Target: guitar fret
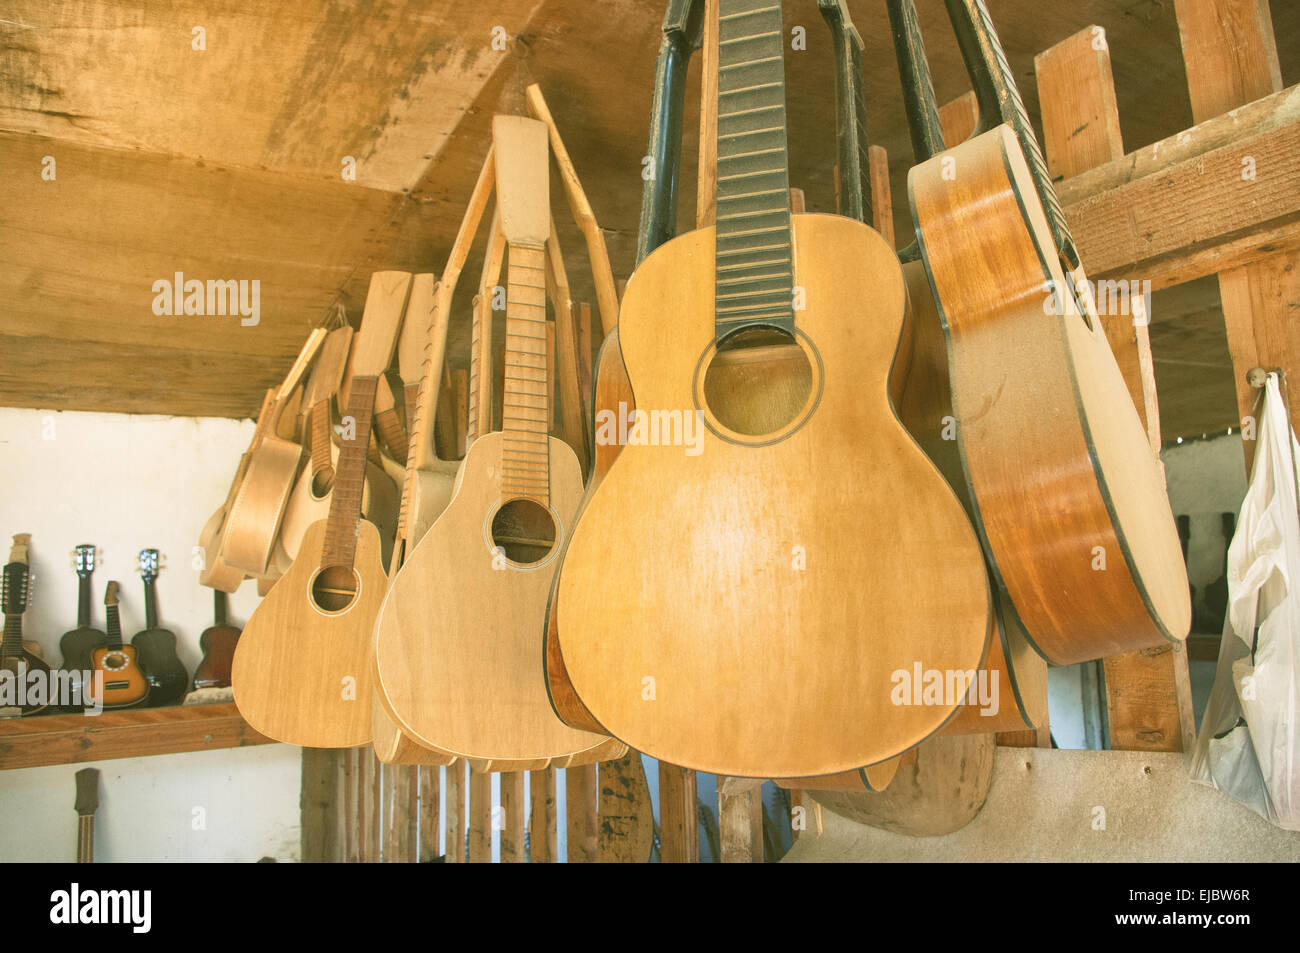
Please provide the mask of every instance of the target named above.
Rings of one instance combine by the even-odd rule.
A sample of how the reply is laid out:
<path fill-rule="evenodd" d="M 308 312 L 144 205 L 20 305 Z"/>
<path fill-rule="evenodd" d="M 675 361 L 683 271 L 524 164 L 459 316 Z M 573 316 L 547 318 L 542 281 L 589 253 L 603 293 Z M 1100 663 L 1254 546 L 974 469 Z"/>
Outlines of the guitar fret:
<path fill-rule="evenodd" d="M 734 173 L 726 175 L 721 175 L 717 177 L 720 183 L 739 179 L 750 178 L 764 175 L 785 174 L 785 169 L 766 169 L 751 172 L 739 173 Z M 788 189 L 782 190 L 788 192 Z"/>
<path fill-rule="evenodd" d="M 735 285 L 758 281 L 773 280 L 792 277 L 792 273 L 788 270 L 785 271 L 737 278 L 721 279 L 717 279 L 715 283 L 718 285 Z"/>
<path fill-rule="evenodd" d="M 725 90 L 719 90 L 719 96 L 728 95 L 737 95 L 764 89 L 777 88 L 784 88 L 784 82 L 771 82 Z"/>
<path fill-rule="evenodd" d="M 752 65 L 781 60 L 781 56 L 766 57 L 734 63 L 719 67 L 719 72 L 724 71 L 744 68 Z M 757 37 L 744 37 L 745 40 L 755 39 Z"/>
<path fill-rule="evenodd" d="M 758 106 L 747 109 L 728 112 L 718 112 L 719 121 L 741 116 L 750 115 L 755 113 L 783 109 L 785 106 L 784 102 Z"/>
<path fill-rule="evenodd" d="M 775 30 L 719 41 L 719 45 L 722 46 L 755 40 L 755 39 L 768 38 L 776 36 L 781 36 L 783 32 Z"/>
<path fill-rule="evenodd" d="M 790 248 L 789 242 L 778 244 L 752 247 L 727 251 L 720 251 L 716 252 L 716 257 L 730 257 L 748 254 L 759 251 L 765 251 L 784 248 Z"/>
<path fill-rule="evenodd" d="M 714 271 L 721 272 L 729 272 L 742 270 L 750 268 L 784 264 L 789 265 L 789 259 L 787 258 L 749 262 L 744 262 L 717 266 Z"/>
<path fill-rule="evenodd" d="M 726 22 L 739 19 L 745 17 L 780 10 L 780 5 L 776 4 L 760 8 L 756 8 L 752 10 L 739 12 L 731 14 L 721 15 L 718 18 L 720 22 Z"/>

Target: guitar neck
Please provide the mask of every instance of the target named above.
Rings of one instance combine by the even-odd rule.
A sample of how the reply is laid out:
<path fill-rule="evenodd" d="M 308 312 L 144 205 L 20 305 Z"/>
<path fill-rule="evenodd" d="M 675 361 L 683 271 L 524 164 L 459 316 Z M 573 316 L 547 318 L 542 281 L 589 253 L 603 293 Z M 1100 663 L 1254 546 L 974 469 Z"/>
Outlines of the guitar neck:
<path fill-rule="evenodd" d="M 832 32 L 837 71 L 836 98 L 838 158 L 839 156 L 837 202 L 840 214 L 868 224 L 872 223 L 872 202 L 869 172 L 869 143 L 867 134 L 865 92 L 861 64 L 862 40 L 851 20 L 845 0 L 818 0 L 821 11 Z"/>
<path fill-rule="evenodd" d="M 769 0 L 720 0 L 718 71 L 716 263 L 715 319 L 717 340 L 748 326 L 774 326 L 793 334 L 793 258 L 790 220 L 784 65 L 784 37 L 780 4 Z"/>
<path fill-rule="evenodd" d="M 325 567 L 338 566 L 348 568 L 353 566 L 365 480 L 377 379 L 373 376 L 357 376 L 352 380 L 347 414 L 352 418 L 354 431 L 351 440 L 345 439 L 340 451 L 332 493 L 321 563 Z"/>
<path fill-rule="evenodd" d="M 531 498 L 545 506 L 549 504 L 549 428 L 551 391 L 548 371 L 545 296 L 545 253 L 543 245 L 510 242 L 508 255 L 505 360 L 502 413 L 504 440 L 502 467 L 502 490 L 505 495 Z"/>
<path fill-rule="evenodd" d="M 3 643 L 3 654 L 7 657 L 13 657 L 21 655 L 23 651 L 21 620 L 21 614 L 11 613 L 5 613 Z"/>
<path fill-rule="evenodd" d="M 123 647 L 118 606 L 116 604 L 106 606 L 106 628 L 107 640 L 106 644 L 109 649 L 118 650 Z"/>
<path fill-rule="evenodd" d="M 978 131 L 983 132 L 1003 122 L 1010 124 L 1022 147 L 1038 194 L 1044 208 L 1058 253 L 1070 271 L 1079 267 L 1079 257 L 1050 177 L 1042 151 L 1026 111 L 1004 51 L 983 0 L 946 0 L 949 15 L 977 97 L 980 116 Z"/>
<path fill-rule="evenodd" d="M 78 589 L 78 626 L 84 628 L 89 626 L 90 618 L 91 592 L 91 573 L 78 573 L 79 580 Z"/>
<path fill-rule="evenodd" d="M 918 165 L 945 149 L 945 145 L 937 103 L 916 9 L 913 0 L 888 0 L 888 9 L 902 87 L 904 104 L 915 161 Z"/>
<path fill-rule="evenodd" d="M 76 858 L 76 863 L 93 863 L 94 829 L 94 815 L 78 815 L 78 832 Z"/>
<path fill-rule="evenodd" d="M 155 577 L 146 575 L 143 580 L 145 603 L 146 629 L 152 629 L 157 628 L 157 613 L 156 596 Z"/>
<path fill-rule="evenodd" d="M 331 413 L 329 399 L 317 401 L 310 410 L 310 446 L 311 468 L 313 473 L 319 473 L 332 465 L 331 441 Z"/>
<path fill-rule="evenodd" d="M 217 589 L 213 589 L 214 605 L 214 625 L 218 627 L 227 625 L 227 595 L 223 590 Z"/>

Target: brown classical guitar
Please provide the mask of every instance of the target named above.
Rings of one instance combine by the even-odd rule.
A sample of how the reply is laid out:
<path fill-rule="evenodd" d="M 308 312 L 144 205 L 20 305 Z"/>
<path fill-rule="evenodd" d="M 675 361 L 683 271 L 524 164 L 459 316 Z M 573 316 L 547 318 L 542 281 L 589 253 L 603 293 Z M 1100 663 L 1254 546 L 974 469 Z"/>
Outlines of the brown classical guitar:
<path fill-rule="evenodd" d="M 4 615 L 4 632 L 0 647 L 0 675 L 10 682 L 5 691 L 13 690 L 16 706 L 22 715 L 30 715 L 45 709 L 50 701 L 47 694 L 50 688 L 49 665 L 24 642 L 21 621 L 28 604 L 30 581 L 29 558 L 30 534 L 18 534 L 13 537 L 13 544 L 8 561 L 3 569 L 0 597 Z M 39 673 L 45 674 L 41 681 L 33 681 L 30 676 Z"/>
<path fill-rule="evenodd" d="M 310 747 L 350 747 L 370 743 L 373 682 L 371 649 L 375 618 L 387 587 L 378 531 L 360 516 L 377 377 L 385 371 L 392 355 L 398 323 L 406 305 L 411 279 L 410 273 L 387 271 L 372 274 L 359 338 L 352 357 L 353 379 L 345 417 L 349 419 L 337 465 L 329 516 L 308 528 L 297 558 L 248 620 L 235 651 L 232 679 L 236 704 L 250 725 L 275 740 Z M 368 335 L 367 329 L 372 323 L 393 333 Z"/>
<path fill-rule="evenodd" d="M 119 587 L 117 582 L 111 581 L 107 584 L 104 601 L 106 616 L 107 637 L 105 646 L 92 652 L 92 670 L 94 677 L 103 679 L 103 708 L 123 708 L 139 705 L 148 699 L 150 687 L 149 682 L 138 664 L 137 651 L 134 646 L 123 644 L 118 606 Z"/>
<path fill-rule="evenodd" d="M 628 284 L 619 321 L 620 350 L 647 430 L 630 439 L 585 508 L 568 544 L 558 586 L 558 644 L 571 685 L 596 722 L 637 750 L 688 768 L 745 777 L 796 777 L 847 772 L 899 754 L 941 728 L 955 706 L 902 707 L 891 704 L 892 674 L 922 659 L 927 669 L 977 669 L 989 633 L 989 592 L 978 541 L 948 485 L 899 424 L 888 395 L 889 373 L 904 317 L 905 289 L 894 251 L 874 230 L 850 218 L 789 213 L 781 7 L 763 0 L 724 0 L 720 3 L 717 226 L 688 233 L 659 247 L 643 261 Z M 691 416 L 703 430 L 699 445 L 688 449 L 673 425 Z M 776 727 L 765 713 L 783 713 Z"/>
<path fill-rule="evenodd" d="M 384 700 L 400 729 L 421 745 L 482 762 L 561 762 L 608 744 L 621 752 L 623 746 L 604 736 L 569 728 L 555 716 L 547 699 L 541 671 L 542 638 L 548 590 L 556 567 L 557 549 L 569 527 L 583 485 L 577 459 L 568 445 L 549 436 L 551 386 L 546 346 L 545 245 L 550 234 L 548 132 L 544 123 L 515 116 L 496 116 L 493 127 L 499 221 L 508 245 L 503 432 L 478 434 L 463 461 L 452 501 L 423 536 L 391 587 L 384 617 L 376 632 L 376 667 Z"/>
<path fill-rule="evenodd" d="M 231 669 L 235 648 L 242 630 L 227 623 L 227 594 L 219 590 L 214 590 L 214 624 L 201 633 L 199 642 L 203 657 L 195 671 L 192 685 L 194 689 L 217 688 L 229 687 L 231 680 Z"/>
<path fill-rule="evenodd" d="M 1186 572 L 1160 469 L 1110 349 L 1037 143 L 982 0 L 946 0 L 980 105 L 980 123 L 974 137 L 919 164 L 909 173 L 909 198 L 926 271 L 947 342 L 953 410 L 968 488 L 995 573 L 1038 652 L 1057 664 L 1069 664 L 1185 638 L 1191 618 Z"/>

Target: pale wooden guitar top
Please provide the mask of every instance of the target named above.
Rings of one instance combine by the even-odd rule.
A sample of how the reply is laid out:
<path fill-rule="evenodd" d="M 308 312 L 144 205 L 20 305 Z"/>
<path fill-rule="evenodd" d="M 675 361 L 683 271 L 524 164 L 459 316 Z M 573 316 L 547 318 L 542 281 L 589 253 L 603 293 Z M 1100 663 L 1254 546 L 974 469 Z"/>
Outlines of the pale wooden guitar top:
<path fill-rule="evenodd" d="M 980 665 L 990 625 L 988 584 L 977 539 L 951 490 L 895 418 L 886 388 L 904 314 L 904 286 L 896 257 L 877 232 L 844 217 L 796 214 L 793 220 L 796 274 L 808 302 L 796 325 L 820 354 L 820 398 L 803 426 L 768 446 L 738 446 L 706 430 L 700 455 L 687 457 L 681 446 L 627 446 L 590 500 L 569 542 L 558 588 L 558 634 L 569 680 L 598 723 L 635 749 L 683 766 L 725 775 L 792 778 L 846 772 L 896 755 L 940 728 L 953 707 L 899 707 L 890 703 L 891 674 L 920 660 L 928 668 L 968 670 Z M 692 410 L 697 365 L 714 339 L 714 234 L 705 228 L 668 242 L 644 261 L 628 285 L 620 318 L 620 344 L 639 410 Z M 800 552 L 807 568 L 794 568 Z"/>

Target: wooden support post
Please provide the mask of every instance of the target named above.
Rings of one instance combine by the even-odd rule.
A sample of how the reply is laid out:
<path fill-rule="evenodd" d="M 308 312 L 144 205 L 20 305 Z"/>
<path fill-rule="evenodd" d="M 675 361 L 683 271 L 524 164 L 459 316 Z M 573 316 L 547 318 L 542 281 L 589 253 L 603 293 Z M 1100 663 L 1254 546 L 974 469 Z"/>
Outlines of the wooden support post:
<path fill-rule="evenodd" d="M 718 778 L 720 861 L 724 863 L 762 863 L 764 859 L 763 838 L 763 818 L 761 792 L 762 781 L 756 779 Z"/>
<path fill-rule="evenodd" d="M 1092 25 L 1036 56 L 1035 64 L 1044 128 L 1044 141 L 1049 171 L 1054 179 L 1076 176 L 1124 155 L 1109 52 L 1103 29 Z M 1195 732 L 1186 652 L 1165 645 L 1104 659 L 1106 707 L 1111 749 L 1179 751 L 1189 748 Z M 1130 314 L 1101 314 L 1102 325 L 1136 408 L 1146 428 L 1153 454 L 1160 453 L 1159 411 L 1147 324 L 1150 315 L 1130 307 Z"/>
<path fill-rule="evenodd" d="M 660 858 L 663 863 L 696 863 L 699 859 L 699 829 L 697 807 L 697 783 L 695 771 L 660 761 L 658 765 L 658 786 L 660 821 Z"/>
<path fill-rule="evenodd" d="M 499 774 L 500 801 L 499 812 L 494 812 L 494 818 L 499 819 L 499 823 L 493 826 L 499 827 L 500 863 L 522 863 L 526 860 L 525 841 L 527 810 L 525 795 L 525 773 L 517 771 Z"/>
<path fill-rule="evenodd" d="M 466 779 L 467 765 L 461 760 L 446 768 L 445 813 L 446 817 L 445 847 L 446 863 L 463 863 L 466 859 Z"/>
<path fill-rule="evenodd" d="M 554 863 L 558 859 L 557 838 L 556 777 L 554 768 L 529 772 L 529 793 L 530 807 L 529 830 L 529 861 L 535 863 Z"/>
<path fill-rule="evenodd" d="M 566 797 L 567 859 L 568 863 L 589 863 L 598 861 L 598 834 L 597 773 L 596 765 L 585 765 L 566 769 Z"/>
<path fill-rule="evenodd" d="M 938 112 L 945 145 L 950 148 L 966 140 L 974 130 L 978 121 L 978 104 L 973 91 L 969 91 L 940 107 Z"/>
<path fill-rule="evenodd" d="M 466 434 L 466 429 L 468 417 L 468 373 L 465 369 L 452 372 L 452 384 L 457 432 L 456 452 L 458 457 L 463 457 L 467 451 Z"/>
<path fill-rule="evenodd" d="M 492 843 L 493 813 L 492 806 L 491 773 L 470 770 L 468 778 L 469 798 L 468 822 L 469 830 L 468 859 L 470 863 L 490 863 L 492 856 Z"/>
<path fill-rule="evenodd" d="M 1281 90 L 1281 74 L 1267 0 L 1175 0 L 1194 121 L 1201 122 Z M 1289 375 L 1300 366 L 1300 324 L 1293 319 L 1300 302 L 1300 275 L 1291 252 L 1278 252 L 1219 275 L 1220 293 L 1236 382 L 1240 418 L 1254 417 L 1257 392 L 1247 384 L 1246 374 L 1252 367 L 1281 368 Z M 1243 155 L 1238 173 L 1243 181 L 1253 181 L 1255 157 Z M 1255 441 L 1243 440 L 1248 471 L 1253 460 Z"/>
<path fill-rule="evenodd" d="M 339 791 L 339 751 L 332 749 L 317 749 L 305 748 L 302 752 L 302 785 L 300 799 L 301 825 L 301 858 L 303 863 L 335 862 L 339 857 L 339 835 L 337 802 Z"/>
<path fill-rule="evenodd" d="M 601 863 L 644 863 L 649 861 L 653 846 L 653 809 L 640 753 L 630 749 L 623 758 L 600 763 L 598 770 L 599 806 L 598 856 Z"/>
<path fill-rule="evenodd" d="M 418 855 L 415 859 L 421 862 L 431 861 L 440 856 L 441 813 L 440 808 L 440 788 L 441 770 L 438 766 L 419 766 L 418 784 L 419 804 L 418 818 L 419 826 Z M 448 770 L 454 772 L 462 767 L 458 764 L 454 764 Z"/>

